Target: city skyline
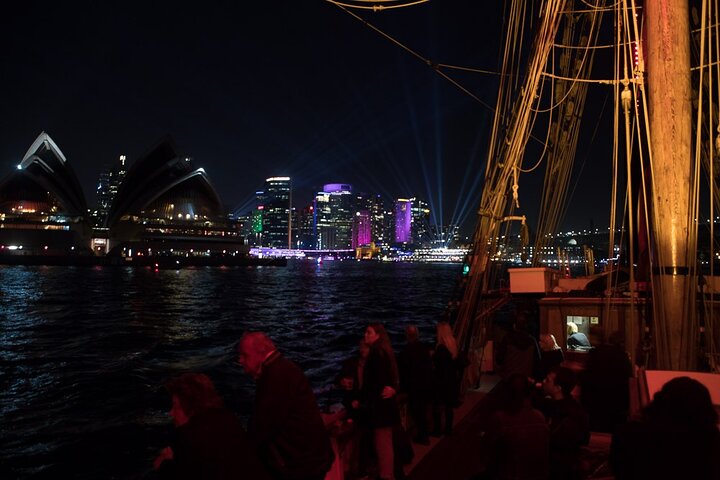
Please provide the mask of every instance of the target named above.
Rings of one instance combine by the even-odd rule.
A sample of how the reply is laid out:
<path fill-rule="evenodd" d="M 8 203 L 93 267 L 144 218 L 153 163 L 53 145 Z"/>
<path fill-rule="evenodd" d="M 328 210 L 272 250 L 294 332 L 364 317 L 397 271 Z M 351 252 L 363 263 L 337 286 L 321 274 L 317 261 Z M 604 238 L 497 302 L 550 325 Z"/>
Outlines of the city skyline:
<path fill-rule="evenodd" d="M 460 222 L 469 232 L 474 227 L 496 88 L 502 2 L 446 0 L 393 11 L 357 13 L 376 30 L 331 3 L 319 0 L 311 2 L 282 1 L 245 5 L 206 4 L 189 7 L 160 2 L 149 5 L 130 2 L 114 5 L 85 2 L 63 5 L 42 2 L 13 6 L 0 22 L 3 57 L 0 96 L 5 114 L 0 122 L 0 177 L 9 172 L 41 130 L 51 135 L 67 155 L 79 177 L 89 203 L 94 204 L 93 187 L 102 169 L 123 153 L 131 164 L 167 134 L 174 138 L 181 153 L 207 170 L 214 186 L 231 209 L 241 211 L 251 205 L 254 193 L 268 176 L 293 176 L 298 197 L 311 198 L 325 183 L 348 182 L 361 191 L 378 192 L 388 199 L 416 196 L 429 202 L 437 226 Z M 583 213 L 599 193 L 597 175 L 589 187 L 575 191 L 576 208 L 567 212 L 575 225 L 597 213 Z M 530 195 L 542 183 L 532 178 L 521 186 L 525 208 L 531 211 L 535 202 Z M 479 69 L 482 73 L 445 69 L 446 73 L 471 95 L 437 74 L 439 64 Z"/>

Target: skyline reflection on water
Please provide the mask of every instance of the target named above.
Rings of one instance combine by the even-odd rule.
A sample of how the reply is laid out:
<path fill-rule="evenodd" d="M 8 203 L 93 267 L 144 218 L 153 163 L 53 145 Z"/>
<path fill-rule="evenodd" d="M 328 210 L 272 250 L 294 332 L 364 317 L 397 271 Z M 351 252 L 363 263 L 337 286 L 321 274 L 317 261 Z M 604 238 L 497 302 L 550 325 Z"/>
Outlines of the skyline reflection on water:
<path fill-rule="evenodd" d="M 401 346 L 404 325 L 417 324 L 425 341 L 431 341 L 435 325 L 453 293 L 461 265 L 360 262 L 327 262 L 320 266 L 308 261 L 297 261 L 282 267 L 225 268 L 194 268 L 156 271 L 146 268 L 0 267 L 0 478 L 138 478 L 148 475 L 153 457 L 166 442 L 171 427 L 167 413 L 169 400 L 162 390 L 163 381 L 185 371 L 205 372 L 213 379 L 229 407 L 245 418 L 251 411 L 252 383 L 235 362 L 234 346 L 244 330 L 265 330 L 287 356 L 297 362 L 306 372 L 314 388 L 320 391 L 332 383 L 342 360 L 353 353 L 367 323 L 378 320 L 386 325 L 396 350 Z M 332 392 L 320 396 L 320 403 L 335 401 Z"/>

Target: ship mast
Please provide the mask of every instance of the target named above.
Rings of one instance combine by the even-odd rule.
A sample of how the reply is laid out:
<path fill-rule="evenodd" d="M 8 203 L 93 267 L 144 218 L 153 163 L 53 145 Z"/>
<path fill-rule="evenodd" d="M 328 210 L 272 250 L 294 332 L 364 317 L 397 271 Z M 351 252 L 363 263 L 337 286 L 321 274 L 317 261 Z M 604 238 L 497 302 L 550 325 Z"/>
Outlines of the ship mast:
<path fill-rule="evenodd" d="M 645 11 L 647 83 L 651 154 L 652 158 L 652 199 L 653 261 L 655 265 L 652 278 L 654 318 L 653 326 L 657 365 L 659 369 L 680 370 L 695 370 L 696 364 L 695 296 L 696 284 L 695 258 L 696 242 L 690 217 L 692 164 L 692 111 L 691 106 L 689 9 L 687 0 L 650 0 L 644 4 Z"/>

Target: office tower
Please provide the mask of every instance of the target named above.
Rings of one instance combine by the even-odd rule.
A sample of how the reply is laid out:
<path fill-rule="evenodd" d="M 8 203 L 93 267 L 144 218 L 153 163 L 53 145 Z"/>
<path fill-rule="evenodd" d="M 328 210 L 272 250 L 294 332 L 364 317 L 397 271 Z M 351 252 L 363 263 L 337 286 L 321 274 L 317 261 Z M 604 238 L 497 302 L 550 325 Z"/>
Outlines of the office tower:
<path fill-rule="evenodd" d="M 95 214 L 95 226 L 99 227 L 105 225 L 112 203 L 117 194 L 119 187 L 126 175 L 126 155 L 120 155 L 118 161 L 109 166 L 100 174 L 97 189 L 97 206 Z"/>
<path fill-rule="evenodd" d="M 370 245 L 372 241 L 371 216 L 369 210 L 358 210 L 353 218 L 352 229 L 352 248 Z"/>
<path fill-rule="evenodd" d="M 352 248 L 352 225 L 354 211 L 352 189 L 351 185 L 345 184 L 325 184 L 322 191 L 317 194 L 314 200 L 314 218 L 316 245 L 317 250 L 348 250 Z"/>
<path fill-rule="evenodd" d="M 413 198 L 410 201 L 412 202 L 411 211 L 412 218 L 411 227 L 411 233 L 412 243 L 418 246 L 422 245 L 423 246 L 430 247 L 431 242 L 430 223 L 430 211 L 427 202 Z"/>
<path fill-rule="evenodd" d="M 265 188 L 261 197 L 262 203 L 258 206 L 258 210 L 262 210 L 262 245 L 277 248 L 292 248 L 291 223 L 291 186 L 290 177 L 269 177 L 265 183 Z"/>
<path fill-rule="evenodd" d="M 315 249 L 316 243 L 313 226 L 314 218 L 314 208 L 312 204 L 294 212 L 293 229 L 293 247 L 302 250 L 310 250 Z"/>

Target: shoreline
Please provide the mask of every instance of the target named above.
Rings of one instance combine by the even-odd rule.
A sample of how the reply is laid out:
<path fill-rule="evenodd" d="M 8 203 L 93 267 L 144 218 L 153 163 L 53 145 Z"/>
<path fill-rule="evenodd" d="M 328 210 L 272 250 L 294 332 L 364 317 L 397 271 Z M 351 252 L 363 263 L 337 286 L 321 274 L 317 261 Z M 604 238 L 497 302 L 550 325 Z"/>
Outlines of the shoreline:
<path fill-rule="evenodd" d="M 212 267 L 287 266 L 287 260 L 283 258 L 267 258 L 226 256 L 220 257 L 158 257 L 154 256 L 122 257 L 115 257 L 84 255 L 26 255 L 8 254 L 0 256 L 0 265 L 17 266 L 53 266 L 106 267 L 152 267 L 160 269 L 208 266 Z"/>

